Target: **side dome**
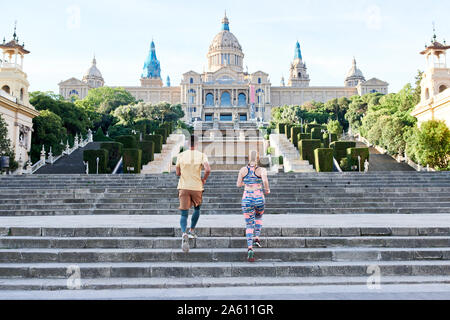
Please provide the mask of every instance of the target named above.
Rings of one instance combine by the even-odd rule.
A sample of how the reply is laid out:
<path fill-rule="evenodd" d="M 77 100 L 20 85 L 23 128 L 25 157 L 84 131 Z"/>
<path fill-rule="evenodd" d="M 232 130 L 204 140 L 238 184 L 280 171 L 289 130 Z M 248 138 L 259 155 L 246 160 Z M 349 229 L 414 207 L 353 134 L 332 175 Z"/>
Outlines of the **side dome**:
<path fill-rule="evenodd" d="M 353 58 L 352 66 L 348 72 L 345 81 L 345 85 L 348 87 L 353 87 L 357 86 L 360 82 L 364 82 L 365 78 L 361 70 L 357 67 L 355 58 Z"/>
<path fill-rule="evenodd" d="M 83 77 L 82 81 L 86 83 L 87 83 L 90 88 L 96 88 L 104 86 L 104 80 L 100 71 L 97 67 L 96 64 L 96 60 L 94 56 L 91 67 L 88 69 Z"/>
<path fill-rule="evenodd" d="M 102 74 L 101 73 L 97 67 L 96 64 L 96 60 L 94 56 L 91 67 L 87 70 L 84 76 L 87 77 L 95 77 L 102 78 Z"/>

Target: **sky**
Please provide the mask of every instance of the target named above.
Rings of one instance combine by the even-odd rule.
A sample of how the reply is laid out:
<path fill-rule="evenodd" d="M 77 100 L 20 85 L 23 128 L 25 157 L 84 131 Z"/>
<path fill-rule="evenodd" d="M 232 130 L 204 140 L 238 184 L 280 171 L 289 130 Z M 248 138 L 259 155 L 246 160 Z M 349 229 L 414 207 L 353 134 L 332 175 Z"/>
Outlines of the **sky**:
<path fill-rule="evenodd" d="M 98 68 L 102 73 L 107 86 L 138 86 L 144 62 L 149 52 L 151 40 L 155 40 L 157 56 L 161 64 L 161 74 L 164 80 L 169 74 L 173 86 L 179 85 L 183 73 L 193 70 L 201 73 L 207 66 L 206 54 L 213 38 L 221 29 L 221 22 L 225 9 L 230 22 L 230 30 L 237 38 L 243 48 L 245 65 L 250 72 L 261 71 L 268 73 L 273 86 L 278 86 L 283 75 L 287 81 L 296 41 L 300 42 L 304 61 L 308 68 L 312 86 L 342 86 L 354 56 L 367 81 L 372 76 L 388 82 L 390 92 L 396 92 L 409 82 L 413 82 L 418 69 L 424 70 L 425 60 L 419 53 L 431 39 L 435 22 L 438 40 L 450 39 L 450 0 L 413 1 L 401 0 L 387 1 L 377 0 L 229 0 L 225 1 L 207 0 L 121 0 L 59 1 L 47 0 L 33 1 L 23 0 L 1 5 L 0 34 L 1 39 L 11 40 L 15 21 L 20 42 L 31 52 L 24 61 L 24 69 L 28 76 L 31 91 L 37 90 L 58 92 L 58 82 L 74 77 L 81 79 L 88 68 L 95 53 Z"/>

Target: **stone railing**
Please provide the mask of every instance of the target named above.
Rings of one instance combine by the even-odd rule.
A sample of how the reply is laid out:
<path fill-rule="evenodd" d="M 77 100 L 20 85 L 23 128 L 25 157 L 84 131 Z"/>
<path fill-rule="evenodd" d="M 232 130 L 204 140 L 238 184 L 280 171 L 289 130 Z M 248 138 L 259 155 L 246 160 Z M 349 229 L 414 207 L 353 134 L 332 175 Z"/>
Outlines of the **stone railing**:
<path fill-rule="evenodd" d="M 19 167 L 13 174 L 17 175 L 26 174 L 34 174 L 38 170 L 44 166 L 48 164 L 54 164 L 58 160 L 64 156 L 67 156 L 73 153 L 77 149 L 85 147 L 88 143 L 93 142 L 93 137 L 92 132 L 89 128 L 87 138 L 83 141 L 81 136 L 76 135 L 74 140 L 74 144 L 71 149 L 67 140 L 66 147 L 61 154 L 55 157 L 52 152 L 52 146 L 48 153 L 48 158 L 45 150 L 45 146 L 43 144 L 40 156 L 40 160 L 33 164 L 32 164 L 30 159 L 25 165 L 19 158 Z"/>

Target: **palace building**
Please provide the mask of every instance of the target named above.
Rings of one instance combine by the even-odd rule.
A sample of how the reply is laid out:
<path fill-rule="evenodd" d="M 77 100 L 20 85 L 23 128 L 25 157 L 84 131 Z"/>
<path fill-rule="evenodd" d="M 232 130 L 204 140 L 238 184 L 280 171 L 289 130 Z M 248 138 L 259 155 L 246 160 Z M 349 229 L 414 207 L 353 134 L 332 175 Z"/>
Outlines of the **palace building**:
<path fill-rule="evenodd" d="M 23 164 L 28 161 L 28 153 L 31 148 L 31 137 L 33 130 L 33 124 L 32 119 L 40 114 L 30 103 L 28 91 L 29 83 L 27 79 L 27 75 L 24 71 L 24 56 L 31 52 L 25 49 L 24 43 L 19 44 L 19 39 L 16 33 L 16 29 L 14 29 L 13 39 L 7 43 L 4 38 L 0 46 L 3 54 L 0 60 L 0 114 L 5 121 L 8 129 L 8 138 L 15 153 L 15 161 L 23 160 Z"/>
<path fill-rule="evenodd" d="M 286 85 L 282 77 L 280 86 L 273 86 L 267 73 L 260 71 L 250 73 L 244 69 L 244 50 L 236 37 L 230 30 L 229 18 L 225 15 L 222 20 L 221 31 L 215 36 L 210 45 L 207 55 L 207 70 L 202 73 L 191 71 L 184 73 L 179 86 L 170 86 L 170 78 L 167 77 L 165 86 L 161 77 L 161 64 L 157 58 L 155 44 L 151 42 L 149 55 L 145 62 L 143 72 L 140 79 L 140 86 L 130 87 L 123 87 L 137 99 L 152 103 L 156 103 L 164 101 L 174 104 L 181 104 L 186 114 L 185 120 L 217 121 L 245 121 L 252 120 L 269 121 L 272 106 L 289 105 L 301 105 L 312 100 L 324 102 L 334 98 L 347 97 L 373 92 L 388 93 L 388 83 L 375 78 L 366 81 L 361 71 L 357 67 L 355 58 L 344 82 L 344 86 L 328 87 L 318 87 L 310 86 L 310 79 L 305 61 L 302 55 L 300 43 L 296 42 L 293 60 L 290 65 L 289 78 Z M 89 89 L 104 86 L 104 81 L 94 59 L 93 64 L 81 81 L 74 78 L 59 83 L 60 92 L 67 100 L 75 95 L 81 99 L 85 97 Z"/>

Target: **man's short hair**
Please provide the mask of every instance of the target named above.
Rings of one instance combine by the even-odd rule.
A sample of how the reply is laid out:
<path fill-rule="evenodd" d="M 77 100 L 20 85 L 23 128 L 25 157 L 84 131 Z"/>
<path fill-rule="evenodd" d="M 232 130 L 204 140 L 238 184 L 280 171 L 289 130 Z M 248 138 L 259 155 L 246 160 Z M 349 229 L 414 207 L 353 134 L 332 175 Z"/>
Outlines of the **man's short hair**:
<path fill-rule="evenodd" d="M 193 147 L 197 145 L 198 141 L 198 137 L 196 135 L 192 134 L 190 137 L 190 146 Z"/>

